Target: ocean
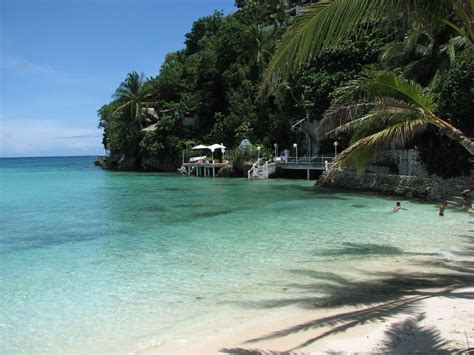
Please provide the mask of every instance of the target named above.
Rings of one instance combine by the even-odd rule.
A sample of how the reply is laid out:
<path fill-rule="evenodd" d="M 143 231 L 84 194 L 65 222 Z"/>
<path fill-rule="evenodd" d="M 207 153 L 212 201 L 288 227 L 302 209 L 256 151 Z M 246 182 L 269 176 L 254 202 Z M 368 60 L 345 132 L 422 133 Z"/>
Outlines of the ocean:
<path fill-rule="evenodd" d="M 469 214 L 450 209 L 440 218 L 436 204 L 400 200 L 406 211 L 391 213 L 396 200 L 389 197 L 316 188 L 313 181 L 276 179 L 255 181 L 243 179 L 201 178 L 155 173 L 111 172 L 93 166 L 94 157 L 0 159 L 0 353 L 133 352 L 162 344 L 178 344 L 238 326 L 285 307 L 285 303 L 271 301 L 299 299 L 302 285 L 314 283 L 317 275 L 327 279 L 383 270 L 385 262 L 429 258 L 442 260 L 463 249 L 460 238 L 473 228 Z"/>

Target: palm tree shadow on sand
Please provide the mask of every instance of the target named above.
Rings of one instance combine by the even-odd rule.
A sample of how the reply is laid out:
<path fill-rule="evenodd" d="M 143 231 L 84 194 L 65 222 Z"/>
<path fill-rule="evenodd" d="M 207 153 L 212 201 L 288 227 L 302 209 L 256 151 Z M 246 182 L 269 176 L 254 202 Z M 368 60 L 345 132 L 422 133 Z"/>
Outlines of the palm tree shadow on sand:
<path fill-rule="evenodd" d="M 434 326 L 424 327 L 419 324 L 424 318 L 424 314 L 423 313 L 415 317 L 409 318 L 393 325 L 386 331 L 382 346 L 383 350 L 390 353 L 398 353 L 424 351 L 427 349 L 438 354 L 448 353 L 452 353 L 454 349 L 450 349 L 447 344 L 447 341 L 443 339 L 439 331 Z"/>
<path fill-rule="evenodd" d="M 315 281 L 309 284 L 291 284 L 286 287 L 301 291 L 303 295 L 296 298 L 283 298 L 240 304 L 245 307 L 276 308 L 295 305 L 307 309 L 347 306 L 356 306 L 356 310 L 338 313 L 303 323 L 246 341 L 249 346 L 258 342 L 286 337 L 298 333 L 308 334 L 308 339 L 283 352 L 252 348 L 223 348 L 220 352 L 235 354 L 289 354 L 297 352 L 319 340 L 365 324 L 384 321 L 399 314 L 412 316 L 405 321 L 395 324 L 387 330 L 379 351 L 384 352 L 400 353 L 401 348 L 411 353 L 417 351 L 442 353 L 462 350 L 444 348 L 445 342 L 435 328 L 423 328 L 417 325 L 423 318 L 420 308 L 420 302 L 429 298 L 440 297 L 463 299 L 474 299 L 474 292 L 460 292 L 459 289 L 474 284 L 474 261 L 471 261 L 474 256 L 474 239 L 469 236 L 459 236 L 467 241 L 463 252 L 458 255 L 463 257 L 456 261 L 444 259 L 419 262 L 428 272 L 399 273 L 395 272 L 367 272 L 368 276 L 375 277 L 367 280 L 354 281 L 332 273 L 322 273 L 309 270 L 293 270 L 294 273 L 302 273 Z M 400 335 L 410 329 L 412 339 L 422 339 L 423 348 L 417 349 L 414 341 L 400 343 Z"/>

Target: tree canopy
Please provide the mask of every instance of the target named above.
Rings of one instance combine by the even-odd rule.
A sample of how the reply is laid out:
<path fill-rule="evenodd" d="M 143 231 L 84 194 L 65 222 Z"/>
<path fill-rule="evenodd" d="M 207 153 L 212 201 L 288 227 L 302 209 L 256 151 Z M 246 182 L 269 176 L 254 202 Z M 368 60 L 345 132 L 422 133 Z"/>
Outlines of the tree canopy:
<path fill-rule="evenodd" d="M 297 141 L 304 152 L 306 140 L 290 129 L 292 124 L 304 118 L 331 126 L 336 136 L 321 136 L 323 151 L 330 149 L 335 138 L 344 149 L 358 142 L 358 149 L 353 148 L 340 157 L 353 156 L 345 161 L 363 167 L 393 140 L 402 141 L 405 147 L 416 146 L 430 172 L 447 175 L 467 173 L 469 154 L 459 154 L 459 147 L 468 147 L 474 130 L 470 113 L 472 109 L 472 82 L 474 75 L 472 64 L 472 4 L 466 0 L 322 0 L 304 8 L 297 17 L 291 7 L 301 2 L 281 0 L 238 0 L 236 12 L 227 16 L 217 12 L 196 20 L 185 38 L 185 47 L 179 51 L 168 53 L 158 75 L 145 79 L 144 75 L 131 71 L 119 86 L 110 102 L 99 110 L 99 126 L 104 129 L 104 147 L 139 157 L 166 155 L 179 158 L 180 152 L 195 143 L 218 142 L 235 148 L 243 137 L 270 148 L 277 142 L 282 150 Z M 440 144 L 448 147 L 443 153 L 455 151 L 459 160 L 457 167 L 441 167 L 431 154 Z M 343 124 L 336 119 L 342 115 L 342 93 L 358 83 L 359 88 L 344 96 L 346 110 L 353 113 L 363 106 L 362 114 Z M 381 94 L 359 89 L 370 82 L 375 90 L 376 80 L 390 80 L 394 87 Z M 451 127 L 461 132 L 465 140 L 455 139 L 454 145 L 445 141 L 453 131 Z M 422 101 L 414 102 L 398 94 L 405 89 Z M 368 137 L 375 143 L 362 149 L 359 141 Z M 394 95 L 395 86 L 402 91 Z"/>

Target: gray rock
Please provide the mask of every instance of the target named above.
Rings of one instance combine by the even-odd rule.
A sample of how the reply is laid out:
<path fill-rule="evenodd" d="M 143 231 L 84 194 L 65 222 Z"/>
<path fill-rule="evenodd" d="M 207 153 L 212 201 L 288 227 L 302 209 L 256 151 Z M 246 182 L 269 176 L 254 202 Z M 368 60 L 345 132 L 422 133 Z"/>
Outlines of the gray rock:
<path fill-rule="evenodd" d="M 252 161 L 238 161 L 237 163 L 235 160 L 233 166 L 234 176 L 244 177 L 248 177 L 247 176 L 248 171 L 253 167 L 251 166 L 255 163 Z"/>
<path fill-rule="evenodd" d="M 137 158 L 133 156 L 129 156 L 123 155 L 117 164 L 118 170 L 123 171 L 132 171 L 137 169 Z"/>
<path fill-rule="evenodd" d="M 217 176 L 220 177 L 233 177 L 234 175 L 234 171 L 233 167 L 224 167 L 219 170 Z"/>
<path fill-rule="evenodd" d="M 148 171 L 160 171 L 175 172 L 177 168 L 181 165 L 181 160 L 167 156 L 162 156 L 146 155 L 141 157 L 141 170 Z"/>
<path fill-rule="evenodd" d="M 349 170 L 344 170 L 321 175 L 317 183 L 320 186 L 345 188 L 345 189 L 365 191 L 372 191 L 391 195 L 402 196 L 409 198 L 418 198 L 433 201 L 438 201 L 442 199 L 446 199 L 452 196 L 459 196 L 464 189 L 474 187 L 474 176 L 460 177 L 449 179 L 442 179 L 436 176 L 422 177 L 417 176 L 397 175 L 366 173 L 359 176 L 355 171 Z"/>

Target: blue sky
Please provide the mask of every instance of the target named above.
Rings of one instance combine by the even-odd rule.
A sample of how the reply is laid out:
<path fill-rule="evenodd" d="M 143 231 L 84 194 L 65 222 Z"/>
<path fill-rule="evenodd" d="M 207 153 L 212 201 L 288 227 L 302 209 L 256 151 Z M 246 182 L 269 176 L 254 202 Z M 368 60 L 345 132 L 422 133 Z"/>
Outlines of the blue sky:
<path fill-rule="evenodd" d="M 191 28 L 193 21 L 211 14 L 215 10 L 222 10 L 227 14 L 235 10 L 233 0 L 0 0 L 0 157 L 31 156 L 94 155 L 103 153 L 101 144 L 102 134 L 97 128 L 97 108 L 110 101 L 113 93 L 128 72 L 135 70 L 149 76 L 157 75 L 166 53 L 183 48 L 184 36 Z"/>

